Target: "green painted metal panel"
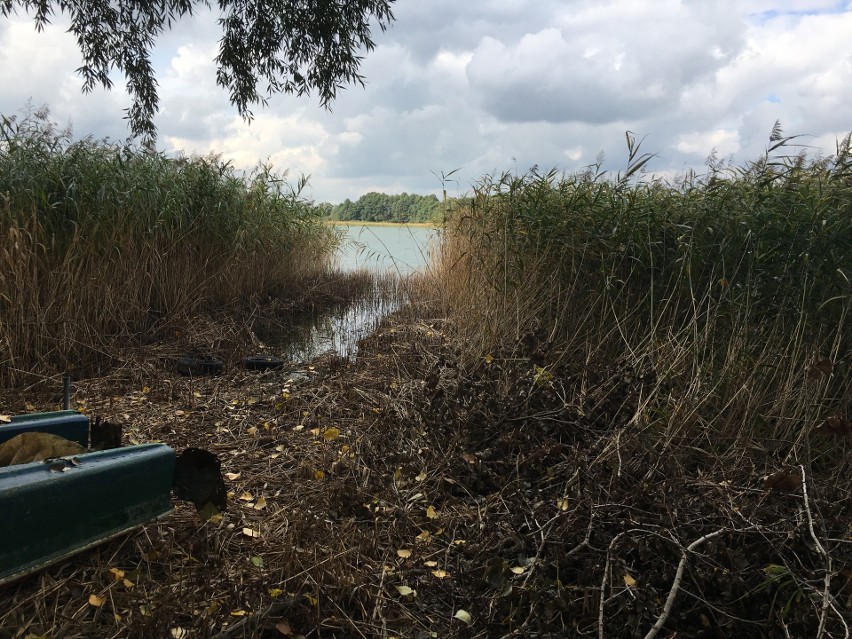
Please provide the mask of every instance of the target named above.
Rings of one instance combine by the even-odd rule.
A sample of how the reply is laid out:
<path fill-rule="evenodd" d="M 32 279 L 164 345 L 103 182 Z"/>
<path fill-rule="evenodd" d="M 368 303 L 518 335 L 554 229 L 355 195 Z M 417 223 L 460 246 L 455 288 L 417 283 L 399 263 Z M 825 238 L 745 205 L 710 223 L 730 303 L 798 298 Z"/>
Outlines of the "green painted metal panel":
<path fill-rule="evenodd" d="M 70 410 L 44 413 L 37 413 L 13 416 L 10 422 L 0 424 L 0 444 L 23 432 L 43 432 L 57 435 L 78 443 L 84 446 L 88 446 L 89 428 L 89 419 L 83 414 Z"/>
<path fill-rule="evenodd" d="M 175 451 L 164 444 L 145 444 L 131 447 L 87 453 L 76 457 L 25 464 L 0 469 L 0 585 L 40 569 L 166 513 L 172 509 L 170 497 L 175 467 Z"/>

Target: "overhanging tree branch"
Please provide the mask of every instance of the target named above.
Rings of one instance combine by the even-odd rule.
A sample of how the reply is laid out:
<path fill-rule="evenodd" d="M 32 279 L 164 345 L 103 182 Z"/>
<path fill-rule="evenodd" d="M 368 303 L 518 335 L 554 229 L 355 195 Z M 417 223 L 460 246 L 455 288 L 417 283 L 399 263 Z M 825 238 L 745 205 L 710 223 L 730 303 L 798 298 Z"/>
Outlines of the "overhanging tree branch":
<path fill-rule="evenodd" d="M 274 93 L 307 95 L 316 90 L 323 107 L 328 108 L 345 85 L 364 83 L 359 71 L 364 52 L 373 51 L 372 27 L 378 26 L 383 32 L 394 19 L 391 6 L 395 0 L 219 0 L 221 39 L 217 58 L 217 83 L 228 91 L 230 99 L 243 117 L 250 119 L 253 104 L 265 105 Z M 132 102 L 126 113 L 132 136 L 156 137 L 154 118 L 159 108 L 158 85 L 150 59 L 157 37 L 184 17 L 211 6 L 203 0 L 0 0 L 0 13 L 5 17 L 22 10 L 31 14 L 40 32 L 56 13 L 70 16 L 70 31 L 76 38 L 85 63 L 77 70 L 84 80 L 83 91 L 87 93 L 99 85 L 111 89 L 110 72 L 117 69 L 125 75 Z"/>

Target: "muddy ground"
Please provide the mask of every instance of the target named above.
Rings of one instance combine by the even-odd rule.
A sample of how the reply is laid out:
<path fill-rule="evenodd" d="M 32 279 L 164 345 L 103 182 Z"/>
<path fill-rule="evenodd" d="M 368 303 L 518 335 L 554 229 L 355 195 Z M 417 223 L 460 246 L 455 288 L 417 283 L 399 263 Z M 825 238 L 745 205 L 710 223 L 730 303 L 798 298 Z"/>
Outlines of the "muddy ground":
<path fill-rule="evenodd" d="M 163 441 L 178 449 L 202 446 L 220 455 L 230 495 L 228 511 L 204 522 L 191 505 L 177 503 L 174 513 L 0 591 L 0 637 L 411 637 L 844 637 L 852 620 L 852 539 L 849 479 L 837 483 L 829 457 L 814 465 L 784 464 L 764 451 L 743 451 L 735 465 L 700 440 L 663 444 L 636 419 L 638 401 L 658 385 L 654 371 L 638 371 L 621 364 L 549 365 L 548 354 L 532 335 L 510 354 L 495 353 L 473 365 L 461 365 L 451 322 L 399 315 L 362 343 L 355 362 L 328 355 L 304 364 L 266 372 L 246 371 L 239 362 L 253 345 L 233 338 L 222 376 L 189 379 L 169 365 L 180 343 L 128 351 L 122 365 L 105 377 L 76 382 L 74 403 L 87 414 L 123 423 L 125 443 Z M 3 397 L 8 412 L 58 409 L 59 394 L 41 391 Z"/>

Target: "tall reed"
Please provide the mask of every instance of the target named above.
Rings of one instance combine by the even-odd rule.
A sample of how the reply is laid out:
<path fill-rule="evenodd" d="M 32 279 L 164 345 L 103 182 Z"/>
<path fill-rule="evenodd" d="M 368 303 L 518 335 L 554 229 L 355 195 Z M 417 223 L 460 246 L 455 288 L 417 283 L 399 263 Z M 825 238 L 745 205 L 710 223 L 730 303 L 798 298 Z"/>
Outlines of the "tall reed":
<path fill-rule="evenodd" d="M 337 237 L 319 222 L 319 210 L 301 196 L 304 178 L 292 185 L 268 166 L 259 166 L 249 177 L 240 176 L 229 163 L 215 156 L 172 159 L 128 146 L 87 138 L 75 141 L 69 131 L 57 128 L 44 108 L 19 119 L 3 117 L 0 125 L 0 384 L 23 384 L 67 370 L 90 371 L 127 343 L 139 343 L 196 314 L 230 304 L 251 304 L 262 297 L 283 296 L 311 275 L 327 270 Z"/>
<path fill-rule="evenodd" d="M 771 439 L 775 448 L 789 452 L 800 437 L 833 413 L 850 417 L 852 391 L 849 316 L 852 300 L 852 154 L 849 137 L 840 142 L 835 157 L 810 160 L 802 153 L 790 153 L 792 138 L 783 138 L 778 129 L 764 157 L 739 168 L 712 163 L 705 176 L 690 174 L 672 183 L 644 176 L 640 170 L 648 159 L 628 134 L 630 164 L 625 174 L 609 175 L 599 164 L 573 176 L 534 170 L 527 175 L 486 176 L 475 187 L 471 198 L 456 202 L 446 229 L 438 273 L 444 303 L 466 340 L 469 362 L 491 353 L 520 357 L 530 334 L 549 346 L 548 366 L 565 366 L 579 374 L 590 366 L 620 365 L 653 372 L 659 381 L 655 396 L 647 398 L 633 421 L 671 442 L 711 436 L 719 447 Z"/>

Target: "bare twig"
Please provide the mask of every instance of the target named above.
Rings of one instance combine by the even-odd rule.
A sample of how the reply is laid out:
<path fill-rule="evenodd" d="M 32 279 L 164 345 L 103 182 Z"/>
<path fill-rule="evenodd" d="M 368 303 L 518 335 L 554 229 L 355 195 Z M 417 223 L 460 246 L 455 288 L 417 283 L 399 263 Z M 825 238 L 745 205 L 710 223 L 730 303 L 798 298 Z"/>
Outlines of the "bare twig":
<path fill-rule="evenodd" d="M 656 636 L 667 620 L 671 612 L 675 600 L 679 591 L 686 562 L 690 553 L 707 541 L 724 533 L 729 531 L 728 527 L 721 529 L 703 536 L 693 542 L 683 551 L 670 592 L 664 605 L 663 610 L 657 621 L 651 629 L 645 636 L 645 639 L 652 639 Z"/>
<path fill-rule="evenodd" d="M 830 585 L 832 573 L 832 560 L 831 556 L 825 549 L 815 534 L 813 519 L 807 489 L 806 473 L 803 465 L 799 465 L 801 473 L 801 479 L 803 495 L 803 502 L 808 521 L 808 528 L 816 549 L 823 556 L 825 563 L 825 567 L 824 586 L 822 596 L 822 605 L 816 639 L 820 639 L 824 632 L 829 608 L 832 608 L 838 615 L 845 628 L 845 636 L 849 638 L 849 629 L 842 615 L 834 607 L 831 600 Z"/>

